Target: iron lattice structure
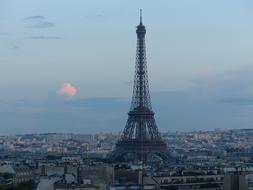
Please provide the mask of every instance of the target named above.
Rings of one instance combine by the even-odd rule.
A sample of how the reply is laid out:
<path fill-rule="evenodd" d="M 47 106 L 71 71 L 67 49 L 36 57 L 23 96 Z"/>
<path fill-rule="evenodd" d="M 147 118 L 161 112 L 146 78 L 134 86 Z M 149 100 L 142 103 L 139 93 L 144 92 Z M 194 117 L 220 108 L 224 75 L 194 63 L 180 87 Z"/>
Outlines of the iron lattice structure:
<path fill-rule="evenodd" d="M 110 154 L 110 159 L 116 161 L 132 159 L 136 160 L 145 161 L 147 160 L 149 155 L 154 155 L 158 156 L 164 160 L 167 160 L 169 157 L 166 144 L 162 139 L 161 135 L 158 130 L 152 109 L 149 91 L 146 54 L 145 41 L 146 28 L 142 23 L 142 14 L 140 17 L 140 23 L 137 27 L 136 31 L 137 37 L 137 48 L 136 55 L 135 74 L 133 92 L 131 106 L 130 110 L 128 114 L 128 119 L 124 130 L 119 140 L 116 144 L 115 150 Z"/>

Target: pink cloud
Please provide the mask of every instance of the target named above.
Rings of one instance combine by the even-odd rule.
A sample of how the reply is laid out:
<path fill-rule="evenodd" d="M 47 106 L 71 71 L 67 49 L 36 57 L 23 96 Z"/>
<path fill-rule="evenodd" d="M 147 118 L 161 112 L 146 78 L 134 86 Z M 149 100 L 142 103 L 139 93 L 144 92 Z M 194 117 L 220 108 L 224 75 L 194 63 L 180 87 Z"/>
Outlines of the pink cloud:
<path fill-rule="evenodd" d="M 69 83 L 64 83 L 64 85 L 63 83 L 58 91 L 58 94 L 61 96 L 65 97 L 70 98 L 76 95 L 77 91 L 76 87 L 73 85 Z"/>

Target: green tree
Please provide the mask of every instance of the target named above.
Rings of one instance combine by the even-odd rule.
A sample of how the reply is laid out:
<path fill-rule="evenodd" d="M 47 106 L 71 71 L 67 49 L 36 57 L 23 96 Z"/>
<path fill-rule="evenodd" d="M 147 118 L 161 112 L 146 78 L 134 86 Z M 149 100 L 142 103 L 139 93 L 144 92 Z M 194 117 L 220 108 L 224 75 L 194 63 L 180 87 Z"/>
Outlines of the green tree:
<path fill-rule="evenodd" d="M 32 183 L 31 182 L 27 182 L 25 183 L 21 183 L 15 187 L 10 190 L 32 190 L 33 188 L 32 187 Z"/>

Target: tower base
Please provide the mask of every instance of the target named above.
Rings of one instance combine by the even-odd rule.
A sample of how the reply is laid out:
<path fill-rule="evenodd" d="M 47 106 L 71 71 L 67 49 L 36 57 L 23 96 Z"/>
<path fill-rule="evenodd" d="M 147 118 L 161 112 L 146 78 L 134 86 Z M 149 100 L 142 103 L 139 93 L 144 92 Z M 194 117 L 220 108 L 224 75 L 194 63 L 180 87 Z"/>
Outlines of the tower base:
<path fill-rule="evenodd" d="M 109 154 L 108 158 L 113 162 L 122 162 L 137 161 L 141 161 L 145 163 L 146 163 L 153 160 L 159 160 L 165 162 L 169 162 L 170 159 L 171 161 L 171 157 L 167 149 L 166 145 L 162 140 L 160 141 L 153 141 L 147 140 L 149 141 L 132 140 L 129 140 L 125 141 L 119 141 L 116 145 L 116 147 L 114 151 Z"/>

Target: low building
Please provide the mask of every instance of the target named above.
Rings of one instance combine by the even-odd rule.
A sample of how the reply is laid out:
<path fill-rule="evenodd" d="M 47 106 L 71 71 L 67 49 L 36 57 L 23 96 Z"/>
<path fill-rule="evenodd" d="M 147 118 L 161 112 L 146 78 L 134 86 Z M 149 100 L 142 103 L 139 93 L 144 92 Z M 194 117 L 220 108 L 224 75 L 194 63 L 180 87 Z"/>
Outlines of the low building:
<path fill-rule="evenodd" d="M 21 183 L 30 182 L 32 179 L 32 171 L 29 167 L 21 165 L 11 166 L 13 165 L 3 165 L 1 166 L 0 167 L 0 174 L 5 175 L 7 175 L 12 176 L 12 180 L 9 179 L 8 182 L 9 185 L 15 186 Z M 13 184 L 10 184 L 11 183 Z"/>
<path fill-rule="evenodd" d="M 187 176 L 183 175 L 181 176 L 154 176 L 156 177 L 148 176 L 144 176 L 143 179 L 144 184 L 153 184 L 160 188 L 161 189 L 177 189 L 198 190 L 223 190 L 223 185 L 224 175 L 197 175 Z"/>
<path fill-rule="evenodd" d="M 232 174 L 226 174 L 224 180 L 224 190 L 249 190 L 248 183 L 248 182 L 245 177 L 245 175 L 239 173 L 236 173 Z"/>
<path fill-rule="evenodd" d="M 54 188 L 54 190 L 99 190 L 99 187 L 94 185 L 90 185 L 76 184 L 69 184 L 55 183 Z"/>

